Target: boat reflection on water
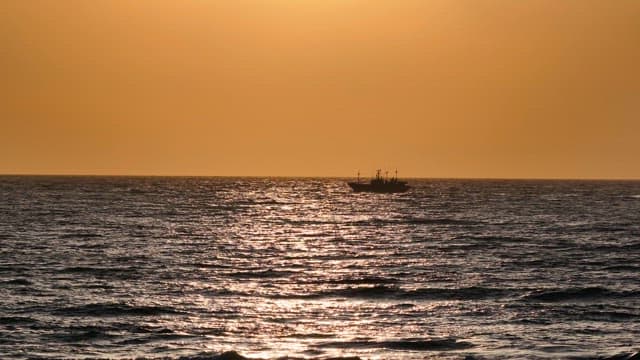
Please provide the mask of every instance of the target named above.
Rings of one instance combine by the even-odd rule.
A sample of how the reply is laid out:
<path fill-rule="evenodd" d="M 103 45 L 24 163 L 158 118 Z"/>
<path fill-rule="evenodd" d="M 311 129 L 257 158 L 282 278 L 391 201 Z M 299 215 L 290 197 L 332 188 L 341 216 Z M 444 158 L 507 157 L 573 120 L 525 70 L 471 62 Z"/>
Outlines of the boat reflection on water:
<path fill-rule="evenodd" d="M 410 189 L 406 181 L 398 181 L 397 174 L 397 169 L 394 177 L 390 178 L 381 176 L 381 170 L 377 170 L 375 178 L 371 179 L 369 183 L 361 183 L 359 173 L 357 182 L 348 182 L 348 185 L 352 188 L 354 192 L 363 192 L 386 193 L 403 193 Z"/>

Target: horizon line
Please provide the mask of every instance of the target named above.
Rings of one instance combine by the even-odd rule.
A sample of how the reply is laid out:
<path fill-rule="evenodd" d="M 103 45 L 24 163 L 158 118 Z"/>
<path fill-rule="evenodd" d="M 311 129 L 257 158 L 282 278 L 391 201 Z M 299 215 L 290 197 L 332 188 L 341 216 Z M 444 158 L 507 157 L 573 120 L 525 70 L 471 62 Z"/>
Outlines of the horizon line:
<path fill-rule="evenodd" d="M 296 179 L 312 178 L 331 179 L 343 179 L 356 178 L 356 176 L 332 175 L 231 175 L 196 175 L 182 174 L 178 175 L 172 174 L 101 174 L 89 173 L 87 174 L 77 173 L 0 173 L 0 177 L 122 177 L 141 178 L 145 177 L 168 178 L 279 178 L 283 179 L 287 178 Z M 412 180 L 488 180 L 505 181 L 509 180 L 518 181 L 585 181 L 640 181 L 640 178 L 604 178 L 594 177 L 576 178 L 554 177 L 466 177 L 431 177 L 409 176 L 398 178 Z M 368 177 L 360 177 L 365 179 Z"/>

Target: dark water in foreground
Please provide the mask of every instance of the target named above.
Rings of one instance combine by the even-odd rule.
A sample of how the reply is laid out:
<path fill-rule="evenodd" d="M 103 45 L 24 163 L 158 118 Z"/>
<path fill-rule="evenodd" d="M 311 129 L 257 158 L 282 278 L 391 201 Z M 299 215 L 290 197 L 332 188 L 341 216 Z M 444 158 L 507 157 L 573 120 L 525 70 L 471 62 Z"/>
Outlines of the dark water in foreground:
<path fill-rule="evenodd" d="M 297 357 L 359 356 L 363 358 L 500 358 L 589 358 L 637 351 L 640 332 L 640 182 L 412 180 L 413 191 L 396 195 L 352 194 L 343 180 L 319 179 L 45 177 L 0 177 L 0 357 L 123 357 L 174 358 L 236 351 L 245 356 L 271 358 L 287 355 Z"/>

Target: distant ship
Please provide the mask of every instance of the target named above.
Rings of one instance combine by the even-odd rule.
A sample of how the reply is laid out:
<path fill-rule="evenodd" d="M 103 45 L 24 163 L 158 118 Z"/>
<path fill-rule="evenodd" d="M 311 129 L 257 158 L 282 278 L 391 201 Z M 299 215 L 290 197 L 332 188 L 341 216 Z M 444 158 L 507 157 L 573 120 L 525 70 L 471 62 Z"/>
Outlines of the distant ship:
<path fill-rule="evenodd" d="M 352 188 L 354 192 L 363 192 L 386 193 L 399 193 L 406 192 L 410 188 L 405 181 L 399 181 L 397 177 L 397 170 L 395 177 L 390 178 L 381 176 L 381 170 L 377 170 L 375 178 L 371 179 L 369 183 L 361 183 L 359 173 L 357 182 L 348 182 L 348 185 Z"/>

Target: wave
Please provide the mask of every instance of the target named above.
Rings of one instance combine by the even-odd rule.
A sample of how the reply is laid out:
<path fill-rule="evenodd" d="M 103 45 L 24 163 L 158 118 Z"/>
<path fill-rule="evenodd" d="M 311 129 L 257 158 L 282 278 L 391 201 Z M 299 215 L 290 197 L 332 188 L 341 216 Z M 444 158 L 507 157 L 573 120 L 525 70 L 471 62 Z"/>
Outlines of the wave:
<path fill-rule="evenodd" d="M 635 352 L 631 353 L 620 353 L 615 355 L 609 356 L 597 356 L 599 357 L 592 356 L 576 357 L 572 357 L 573 359 L 578 360 L 591 360 L 595 359 L 600 360 L 640 360 L 640 352 Z"/>
<path fill-rule="evenodd" d="M 515 322 L 528 325 L 549 325 L 553 322 L 547 319 L 537 318 L 523 318 L 515 320 Z"/>
<path fill-rule="evenodd" d="M 640 271 L 640 266 L 628 265 L 616 265 L 612 266 L 609 266 L 604 268 L 604 270 L 611 271 L 630 271 L 636 272 Z"/>
<path fill-rule="evenodd" d="M 97 267 L 77 266 L 72 267 L 68 267 L 64 268 L 59 271 L 60 273 L 71 274 L 84 274 L 102 278 L 107 278 L 130 279 L 140 277 L 138 269 L 131 267 L 124 267 L 116 268 L 118 267 L 105 268 Z"/>
<path fill-rule="evenodd" d="M 30 317 L 16 316 L 3 316 L 5 317 L 0 317 L 0 324 L 7 325 L 22 324 L 37 323 L 38 321 Z"/>
<path fill-rule="evenodd" d="M 92 341 L 103 339 L 107 339 L 116 337 L 117 335 L 110 333 L 99 327 L 88 326 L 84 327 L 79 327 L 62 332 L 57 332 L 47 336 L 59 341 L 73 343 Z"/>
<path fill-rule="evenodd" d="M 219 264 L 215 263 L 192 263 L 192 267 L 196 268 L 215 269 L 224 269 L 233 268 L 234 266 L 230 264 L 226 264 L 222 263 Z"/>
<path fill-rule="evenodd" d="M 628 243 L 626 244 L 580 244 L 580 249 L 588 251 L 611 252 L 623 252 L 627 251 L 640 250 L 640 243 Z"/>
<path fill-rule="evenodd" d="M 416 224 L 425 224 L 446 225 L 476 225 L 480 223 L 477 221 L 459 219 L 447 218 L 409 218 L 404 220 L 400 221 L 401 223 Z"/>
<path fill-rule="evenodd" d="M 203 353 L 196 355 L 181 356 L 178 360 L 263 360 L 256 358 L 248 358 L 241 355 L 235 351 L 228 351 L 220 354 L 207 353 Z M 338 355 L 337 357 L 325 358 L 320 358 L 318 359 L 333 360 L 360 360 L 360 357 L 350 356 L 343 357 Z M 300 359 L 293 357 L 285 357 L 280 359 Z M 312 357 L 307 359 L 313 359 Z"/>
<path fill-rule="evenodd" d="M 627 312 L 619 311 L 589 311 L 579 315 L 579 320 L 603 321 L 618 322 L 625 322 L 631 320 L 640 319 L 640 314 L 631 313 Z"/>
<path fill-rule="evenodd" d="M 305 219 L 281 219 L 282 223 L 294 225 L 334 225 L 340 223 L 340 224 L 356 226 L 373 226 L 396 225 L 402 225 L 404 224 L 415 225 L 476 225 L 481 224 L 481 222 L 472 220 L 451 218 L 426 218 L 418 217 L 396 218 L 386 218 L 376 217 L 368 219 L 343 221 L 331 220 Z"/>
<path fill-rule="evenodd" d="M 383 298 L 400 299 L 404 300 L 408 299 L 431 300 L 475 300 L 495 298 L 502 298 L 508 296 L 513 295 L 514 291 L 509 289 L 503 289 L 479 287 L 453 288 L 432 288 L 404 289 L 393 286 L 377 285 L 375 286 L 351 287 L 336 289 L 332 289 L 311 294 L 285 295 L 274 296 L 277 298 L 313 298 L 334 297 L 357 298 Z"/>
<path fill-rule="evenodd" d="M 478 221 L 450 218 L 430 218 L 410 217 L 408 218 L 391 219 L 379 218 L 375 218 L 367 220 L 361 220 L 348 222 L 349 225 L 362 225 L 366 226 L 387 225 L 400 225 L 404 224 L 417 225 L 476 225 L 480 223 Z"/>
<path fill-rule="evenodd" d="M 476 300 L 494 298 L 500 298 L 509 296 L 513 294 L 515 290 L 481 287 L 467 287 L 463 288 L 455 288 L 451 289 L 447 288 L 423 288 L 407 292 L 408 297 L 417 297 L 438 300 L 469 300 L 471 299 Z"/>
<path fill-rule="evenodd" d="M 171 307 L 161 306 L 138 306 L 121 303 L 95 303 L 79 306 L 66 307 L 54 310 L 53 313 L 57 315 L 68 316 L 84 316 L 107 317 L 130 316 L 153 316 L 169 314 L 185 314 L 183 312 Z"/>
<path fill-rule="evenodd" d="M 504 243 L 521 243 L 532 240 L 524 237 L 501 236 L 499 235 L 491 236 L 493 235 L 464 235 L 456 237 L 457 240 L 465 240 L 482 241 L 483 243 L 487 242 Z"/>
<path fill-rule="evenodd" d="M 16 264 L 10 264 L 8 265 L 0 265 L 0 273 L 22 273 L 26 272 L 30 269 L 24 266 L 20 266 Z"/>
<path fill-rule="evenodd" d="M 584 233 L 590 233 L 594 232 L 599 233 L 613 233 L 626 232 L 632 230 L 635 224 L 631 223 L 594 223 L 590 224 L 587 224 L 575 226 L 561 226 L 556 229 L 561 232 Z"/>
<path fill-rule="evenodd" d="M 343 278 L 324 280 L 314 282 L 316 283 L 339 284 L 348 284 L 352 285 L 365 284 L 389 284 L 396 283 L 399 281 L 393 278 L 371 277 L 360 277 L 356 278 Z"/>
<path fill-rule="evenodd" d="M 335 334 L 327 333 L 328 334 L 318 333 L 294 333 L 296 334 L 292 334 L 285 336 L 288 337 L 294 338 L 313 339 L 317 339 L 330 338 L 335 336 Z"/>
<path fill-rule="evenodd" d="M 157 342 L 181 340 L 192 338 L 196 338 L 200 335 L 186 334 L 176 333 L 170 332 L 172 333 L 159 333 L 147 336 L 141 337 L 136 337 L 127 339 L 117 342 L 118 345 L 140 345 L 149 343 L 153 342 Z"/>
<path fill-rule="evenodd" d="M 326 344 L 335 345 L 326 347 L 345 347 L 340 344 L 352 344 L 359 347 L 383 348 L 400 350 L 431 351 L 462 350 L 476 346 L 467 342 L 460 342 L 448 340 L 414 341 L 410 340 L 406 341 L 377 342 L 366 342 L 328 343 Z M 199 354 L 180 356 L 178 360 L 265 360 L 258 358 L 251 358 L 241 355 L 235 351 L 228 351 L 221 353 L 203 352 Z M 590 360 L 594 359 L 605 360 L 640 360 L 640 352 L 628 352 L 609 356 L 573 356 L 572 359 L 579 360 Z M 361 360 L 356 356 L 339 356 L 330 358 L 322 357 L 303 358 L 311 360 L 313 359 L 338 360 Z M 483 357 L 477 358 L 471 355 L 467 355 L 465 359 L 475 360 L 485 358 Z M 282 359 L 303 359 L 295 357 L 283 357 Z M 408 344 L 409 349 L 402 347 Z M 399 345 L 399 348 L 392 346 Z M 422 345 L 426 346 L 423 349 Z"/>
<path fill-rule="evenodd" d="M 545 302 L 580 301 L 603 299 L 610 299 L 634 297 L 640 297 L 640 291 L 616 291 L 601 287 L 589 287 L 585 288 L 571 288 L 548 290 L 541 290 L 533 292 L 523 298 L 529 300 Z"/>
<path fill-rule="evenodd" d="M 114 343 L 121 345 L 137 345 L 144 344 L 156 341 L 162 341 L 179 340 L 189 338 L 198 337 L 199 335 L 180 333 L 164 327 L 158 327 L 140 326 L 132 324 L 112 324 L 108 325 L 100 325 L 72 326 L 54 329 L 57 331 L 46 336 L 58 341 L 74 343 L 99 340 L 102 339 L 112 339 L 121 338 L 127 336 L 125 340 L 120 340 Z M 125 336 L 122 331 L 130 333 Z"/>
<path fill-rule="evenodd" d="M 67 233 L 59 236 L 60 239 L 65 239 L 84 238 L 94 238 L 103 237 L 103 235 L 96 233 Z"/>
<path fill-rule="evenodd" d="M 475 346 L 472 343 L 463 341 L 458 341 L 455 339 L 435 339 L 431 340 L 411 339 L 407 339 L 405 340 L 379 341 L 371 341 L 367 340 L 357 341 L 335 342 L 322 343 L 317 345 L 319 347 L 340 348 L 344 349 L 353 348 L 383 348 L 395 350 L 429 351 L 444 351 L 468 349 Z"/>
<path fill-rule="evenodd" d="M 10 285 L 23 285 L 25 286 L 32 285 L 34 284 L 30 281 L 26 279 L 18 278 L 19 279 L 14 279 L 2 282 L 5 284 Z"/>
<path fill-rule="evenodd" d="M 125 190 L 125 191 L 131 194 L 147 194 L 149 191 L 137 188 L 129 188 Z"/>
<path fill-rule="evenodd" d="M 284 218 L 279 220 L 281 221 L 280 222 L 284 224 L 291 225 L 334 225 L 338 223 L 335 221 L 324 220 L 302 219 L 290 219 Z"/>
<path fill-rule="evenodd" d="M 590 321 L 602 323 L 604 322 L 615 323 L 626 323 L 640 319 L 640 314 L 636 310 L 627 308 L 614 309 L 608 310 L 612 306 L 604 307 L 599 304 L 560 304 L 536 306 L 536 304 L 529 304 L 525 307 L 529 310 L 535 309 L 543 311 L 546 315 L 531 317 L 517 317 L 512 319 L 514 322 L 526 324 L 550 325 L 561 319 L 566 322 L 576 321 L 581 322 Z M 599 328 L 600 331 L 604 331 L 604 328 Z M 508 306 L 510 309 L 516 305 Z"/>
<path fill-rule="evenodd" d="M 256 271 L 236 272 L 231 274 L 232 277 L 239 278 L 277 278 L 289 276 L 294 272 L 286 271 L 279 271 L 271 269 L 260 271 Z"/>

